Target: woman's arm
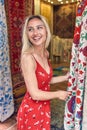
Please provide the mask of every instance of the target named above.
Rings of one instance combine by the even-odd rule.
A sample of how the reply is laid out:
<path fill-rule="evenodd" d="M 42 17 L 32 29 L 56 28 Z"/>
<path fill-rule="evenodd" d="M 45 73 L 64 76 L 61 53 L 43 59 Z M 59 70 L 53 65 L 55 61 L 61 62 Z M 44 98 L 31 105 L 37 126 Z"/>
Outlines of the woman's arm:
<path fill-rule="evenodd" d="M 69 77 L 69 73 L 67 73 L 67 74 L 63 76 L 59 76 L 53 77 L 52 78 L 50 83 L 52 84 L 61 82 L 68 81 Z"/>

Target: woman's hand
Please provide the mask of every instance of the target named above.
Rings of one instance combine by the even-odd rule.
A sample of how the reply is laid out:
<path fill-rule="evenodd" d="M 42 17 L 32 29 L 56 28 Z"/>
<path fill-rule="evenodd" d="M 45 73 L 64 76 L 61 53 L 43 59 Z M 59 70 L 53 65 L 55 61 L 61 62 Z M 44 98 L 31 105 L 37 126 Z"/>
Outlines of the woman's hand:
<path fill-rule="evenodd" d="M 58 99 L 62 100 L 66 100 L 71 94 L 71 92 L 60 90 L 58 90 Z"/>
<path fill-rule="evenodd" d="M 68 71 L 65 76 L 66 78 L 66 80 L 67 82 L 70 76 L 70 73 Z"/>

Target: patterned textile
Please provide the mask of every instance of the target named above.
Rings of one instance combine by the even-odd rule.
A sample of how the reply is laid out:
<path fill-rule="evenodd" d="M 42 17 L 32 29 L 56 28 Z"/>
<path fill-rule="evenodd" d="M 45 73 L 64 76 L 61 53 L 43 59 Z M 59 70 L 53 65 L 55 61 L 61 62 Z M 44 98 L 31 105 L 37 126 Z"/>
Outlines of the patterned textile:
<path fill-rule="evenodd" d="M 7 36 L 8 38 L 7 32 L 7 28 L 6 19 L 4 5 L 4 0 L 1 0 L 0 3 L 0 121 L 2 122 L 4 121 L 13 114 L 14 110 L 13 95 L 12 90 L 12 86 L 11 75 L 10 68 L 9 53 L 8 39 Z"/>
<path fill-rule="evenodd" d="M 12 80 L 14 96 L 15 107 L 15 111 L 17 110 L 21 102 L 26 90 L 25 88 L 25 84 L 23 78 L 21 74 L 20 67 L 20 57 L 22 44 L 21 42 L 22 28 L 23 22 L 27 15 L 31 15 L 33 13 L 34 1 L 35 0 L 6 0 L 5 2 L 7 15 L 8 25 L 9 38 L 10 48 L 10 52 L 11 66 L 12 76 Z"/>
<path fill-rule="evenodd" d="M 82 121 L 82 117 L 84 120 L 83 114 L 82 116 L 83 112 L 84 94 L 86 78 L 87 69 L 86 71 L 87 61 L 87 0 L 84 0 L 79 4 L 77 12 L 76 23 L 74 35 L 74 40 L 72 48 L 72 57 L 70 67 L 70 78 L 68 84 L 68 91 L 71 91 L 72 93 L 72 95 L 67 99 L 65 107 L 65 111 L 64 124 L 65 130 L 82 130 Z M 87 130 L 85 129 L 83 129 L 83 130 Z"/>
<path fill-rule="evenodd" d="M 54 57 L 58 57 L 59 56 L 60 57 L 60 61 L 63 62 L 64 61 L 65 62 L 69 62 L 71 57 L 70 58 L 71 54 L 70 56 L 73 41 L 73 39 L 69 38 L 60 38 L 59 36 L 53 35 L 51 41 L 51 49 L 52 47 L 51 51 L 52 59 L 54 59 Z"/>
<path fill-rule="evenodd" d="M 87 130 L 87 73 L 86 73 L 86 77 L 85 88 L 84 100 L 83 111 L 83 120 L 82 125 L 83 123 L 82 127 L 82 130 Z M 86 66 L 86 70 L 87 72 L 87 68 L 87 64 Z"/>
<path fill-rule="evenodd" d="M 62 38 L 73 38 L 74 32 L 75 23 L 76 13 L 76 3 L 72 3 L 74 4 L 64 4 L 66 5 L 63 4 L 59 6 L 54 6 L 53 11 L 54 11 L 53 20 L 54 18 L 53 24 L 54 22 L 53 26 L 54 24 L 53 28 L 54 32 L 52 33 Z"/>

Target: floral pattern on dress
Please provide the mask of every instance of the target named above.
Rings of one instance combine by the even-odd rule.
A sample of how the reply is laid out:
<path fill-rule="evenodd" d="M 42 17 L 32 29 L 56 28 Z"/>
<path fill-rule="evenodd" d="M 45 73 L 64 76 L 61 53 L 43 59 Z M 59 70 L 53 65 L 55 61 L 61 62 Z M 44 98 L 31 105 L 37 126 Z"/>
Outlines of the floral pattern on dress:
<path fill-rule="evenodd" d="M 29 93 L 30 92 L 26 92 L 26 93 L 18 111 L 17 118 L 17 130 L 50 130 L 50 121 L 51 117 L 49 116 L 51 116 L 50 109 L 50 100 L 45 100 L 41 101 L 37 100 L 33 100 Z M 37 65 L 35 74 L 36 74 L 38 86 L 39 89 L 43 91 L 49 92 L 50 90 L 50 82 L 53 75 L 52 68 L 50 64 L 49 65 L 50 69 L 50 73 L 48 74 L 44 69 L 39 63 L 39 62 L 36 61 Z"/>
<path fill-rule="evenodd" d="M 74 36 L 71 56 L 70 69 L 70 76 L 68 84 L 68 91 L 71 91 L 72 93 L 71 97 L 70 95 L 66 102 L 65 108 L 64 125 L 65 130 L 82 130 L 82 119 L 84 118 L 83 115 L 83 109 L 84 99 L 85 85 L 86 77 L 87 69 L 86 71 L 87 61 L 87 1 L 85 0 L 83 0 L 78 7 L 76 19 L 76 22 Z"/>
<path fill-rule="evenodd" d="M 12 115 L 14 111 L 14 107 L 13 98 L 12 88 L 11 73 L 10 66 L 9 51 L 8 41 L 7 30 L 6 19 L 4 5 L 4 0 L 0 0 L 0 121 L 2 122 L 4 121 Z"/>

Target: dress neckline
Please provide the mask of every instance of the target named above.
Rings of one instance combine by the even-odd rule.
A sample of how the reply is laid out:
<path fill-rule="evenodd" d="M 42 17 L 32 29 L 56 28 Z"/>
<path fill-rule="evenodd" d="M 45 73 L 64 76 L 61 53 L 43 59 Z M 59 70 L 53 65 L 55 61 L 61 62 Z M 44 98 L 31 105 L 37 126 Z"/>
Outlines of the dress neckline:
<path fill-rule="evenodd" d="M 50 68 L 50 64 L 48 59 L 49 71 L 48 73 L 45 69 L 34 56 L 35 55 L 32 55 L 35 60 L 39 65 L 45 72 L 45 73 L 49 75 L 51 71 Z"/>
<path fill-rule="evenodd" d="M 50 73 L 50 65 L 48 60 L 49 69 L 49 72 L 47 72 L 43 66 L 35 59 L 36 61 L 43 70 L 49 75 Z"/>

